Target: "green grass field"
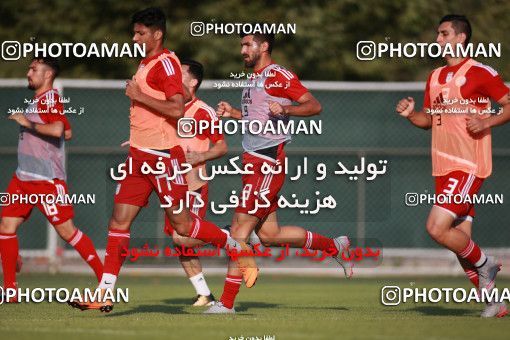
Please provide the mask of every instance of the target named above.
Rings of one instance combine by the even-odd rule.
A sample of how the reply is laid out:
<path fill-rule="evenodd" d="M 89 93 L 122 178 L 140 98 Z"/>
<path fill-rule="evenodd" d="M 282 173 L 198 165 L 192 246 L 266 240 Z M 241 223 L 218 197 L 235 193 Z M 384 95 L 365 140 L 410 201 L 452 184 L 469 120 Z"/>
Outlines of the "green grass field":
<path fill-rule="evenodd" d="M 508 339 L 510 331 L 510 317 L 488 320 L 478 318 L 482 306 L 474 304 L 419 304 L 409 303 L 396 307 L 383 306 L 380 302 L 380 289 L 385 285 L 398 285 L 402 287 L 470 287 L 463 278 L 375 279 L 355 279 L 349 280 L 325 277 L 262 276 L 255 287 L 251 289 L 242 288 L 236 307 L 238 313 L 234 315 L 201 315 L 204 309 L 188 306 L 194 292 L 186 277 L 129 277 L 125 275 L 119 279 L 119 287 L 129 287 L 129 303 L 118 304 L 109 315 L 93 311 L 82 312 L 71 308 L 65 304 L 52 303 L 0 305 L 0 339 L 79 339 L 83 338 L 110 339 L 221 339 L 273 336 L 277 339 L 472 339 Z M 24 274 L 19 279 L 21 287 L 92 287 L 91 279 L 85 276 L 63 275 Z M 218 298 L 221 293 L 223 277 L 207 277 L 211 288 Z M 510 286 L 510 280 L 501 280 L 497 283 L 500 288 Z"/>

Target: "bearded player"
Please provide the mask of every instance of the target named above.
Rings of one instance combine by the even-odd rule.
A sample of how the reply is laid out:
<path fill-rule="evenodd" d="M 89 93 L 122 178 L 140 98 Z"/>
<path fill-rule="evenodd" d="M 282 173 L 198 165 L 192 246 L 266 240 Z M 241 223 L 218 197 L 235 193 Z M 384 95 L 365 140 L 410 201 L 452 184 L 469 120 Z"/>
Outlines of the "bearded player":
<path fill-rule="evenodd" d="M 342 263 L 340 255 L 343 251 L 349 251 L 350 240 L 345 236 L 332 239 L 296 226 L 279 227 L 277 219 L 278 195 L 285 180 L 285 173 L 263 175 L 261 170 L 264 165 L 273 167 L 286 161 L 284 147 L 291 139 L 290 134 L 276 134 L 256 135 L 247 133 L 243 135 L 242 145 L 244 150 L 243 157 L 243 167 L 249 164 L 253 166 L 254 175 L 242 175 L 243 187 L 240 206 L 236 208 L 232 223 L 231 234 L 236 240 L 246 241 L 254 229 L 264 246 L 280 246 L 285 243 L 290 246 L 329 251 L 342 266 L 347 277 L 352 277 L 352 262 Z M 271 58 L 271 54 L 275 35 L 269 34 L 242 35 L 241 44 L 241 52 L 246 67 L 252 69 L 257 76 L 250 80 L 257 85 L 244 89 L 242 95 L 242 110 L 235 109 L 228 102 L 219 102 L 217 114 L 222 117 L 252 121 L 257 120 L 262 123 L 282 121 L 286 125 L 291 117 L 309 117 L 319 114 L 322 109 L 320 104 L 310 92 L 303 86 L 294 73 L 275 63 Z M 229 266 L 223 292 L 219 302 L 208 309 L 205 313 L 235 313 L 234 302 L 241 284 L 241 276 L 235 261 L 231 260 Z M 264 201 L 262 194 L 270 203 L 269 207 L 256 209 L 256 203 Z M 255 279 L 245 285 L 253 286 Z"/>
<path fill-rule="evenodd" d="M 130 147 L 128 159 L 131 163 L 132 172 L 118 182 L 112 216 L 110 220 L 103 275 L 98 287 L 104 292 L 114 288 L 121 267 L 125 259 L 122 249 L 129 248 L 130 230 L 131 225 L 141 208 L 147 205 L 150 194 L 156 192 L 172 226 L 179 235 L 193 238 L 225 248 L 235 249 L 240 252 L 246 245 L 236 241 L 224 233 L 215 225 L 198 217 L 187 209 L 178 212 L 182 201 L 186 199 L 188 185 L 183 175 L 179 173 L 182 164 L 186 162 L 185 155 L 176 132 L 177 120 L 184 115 L 184 101 L 180 61 L 174 53 L 163 47 L 166 29 L 166 17 L 160 8 L 149 8 L 133 14 L 133 43 L 145 45 L 146 57 L 142 60 L 134 77 L 127 81 L 126 94 L 131 100 L 130 117 Z M 82 310 L 97 309 L 103 312 L 110 312 L 113 308 L 113 302 L 100 297 L 101 301 L 83 302 L 72 301 L 71 305 Z M 256 274 L 257 268 L 253 258 L 245 256 L 240 258 L 239 266 L 242 273 L 251 277 Z M 161 160 L 165 165 L 165 173 L 161 175 L 142 173 L 141 168 L 145 164 L 154 170 Z"/>
<path fill-rule="evenodd" d="M 430 75 L 426 86 L 423 111 L 414 111 L 414 99 L 410 97 L 400 100 L 395 110 L 415 126 L 425 129 L 432 129 L 432 173 L 436 182 L 436 195 L 458 195 L 465 197 L 477 194 L 483 182 L 492 173 L 491 136 L 491 128 L 505 124 L 510 118 L 510 103 L 509 90 L 495 70 L 472 59 L 457 56 L 446 56 L 446 66 L 435 69 Z M 495 279 L 500 266 L 492 256 L 487 256 L 471 238 L 472 220 L 475 215 L 472 203 L 457 204 L 449 202 L 437 203 L 431 209 L 426 225 L 427 232 L 438 243 L 456 254 L 462 267 L 473 284 L 480 289 L 485 289 L 490 293 L 495 286 Z M 467 17 L 458 15 L 447 15 L 441 19 L 438 29 L 437 41 L 443 48 L 448 42 L 455 49 L 458 44 L 468 44 L 471 36 L 471 27 Z M 481 315 L 483 317 L 502 317 L 508 313 L 505 303 L 488 303 Z M 481 111 L 490 109 L 490 101 L 479 101 L 478 98 L 488 98 L 499 103 L 504 108 L 500 115 L 491 115 Z M 437 112 L 453 109 L 469 113 L 438 113 L 430 114 L 431 109 Z M 471 103 L 462 105 L 461 101 Z"/>
<path fill-rule="evenodd" d="M 4 280 L 4 288 L 17 288 L 16 271 L 20 265 L 17 229 L 29 217 L 35 205 L 53 226 L 61 238 L 72 246 L 93 270 L 99 282 L 103 271 L 103 266 L 89 237 L 77 228 L 72 221 L 74 214 L 73 206 L 65 202 L 68 191 L 66 181 L 65 158 L 65 140 L 71 139 L 72 131 L 64 111 L 58 92 L 52 85 L 60 70 L 58 60 L 50 57 L 40 58 L 36 57 L 31 62 L 27 75 L 29 89 L 35 92 L 33 100 L 25 112 L 12 114 L 8 118 L 20 126 L 18 146 L 18 166 L 7 188 L 8 195 L 38 195 L 40 198 L 36 204 L 16 200 L 2 209 L 0 227 L 0 251 Z"/>

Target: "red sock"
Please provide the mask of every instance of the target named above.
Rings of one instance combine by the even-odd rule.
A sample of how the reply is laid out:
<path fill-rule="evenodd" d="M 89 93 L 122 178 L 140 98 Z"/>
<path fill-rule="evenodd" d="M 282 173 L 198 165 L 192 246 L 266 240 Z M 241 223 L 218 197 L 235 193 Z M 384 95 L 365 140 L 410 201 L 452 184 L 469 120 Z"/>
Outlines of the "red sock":
<path fill-rule="evenodd" d="M 485 255 L 481 250 L 477 244 L 475 244 L 471 239 L 463 251 L 458 254 L 460 257 L 465 259 L 470 263 L 476 268 L 480 267 L 484 265 L 487 259 Z"/>
<path fill-rule="evenodd" d="M 124 261 L 126 257 L 122 256 L 124 248 L 129 249 L 130 233 L 129 231 L 110 229 L 108 235 L 105 258 L 104 264 L 104 268 L 103 272 L 117 276 Z"/>
<path fill-rule="evenodd" d="M 225 281 L 223 293 L 220 300 L 225 307 L 230 309 L 233 308 L 234 302 L 237 294 L 238 294 L 242 280 L 242 276 L 229 275 L 227 274 Z"/>
<path fill-rule="evenodd" d="M 17 288 L 16 275 L 16 264 L 18 256 L 19 248 L 18 239 L 16 234 L 4 234 L 0 233 L 0 253 L 2 264 L 3 273 L 4 279 L 4 288 Z"/>
<path fill-rule="evenodd" d="M 460 264 L 466 275 L 476 288 L 479 288 L 479 282 L 478 273 L 475 267 L 470 264 L 466 259 L 462 258 L 459 256 L 457 256 Z"/>
<path fill-rule="evenodd" d="M 477 273 L 476 269 L 464 269 L 465 272 L 470 281 L 471 281 L 476 288 L 479 288 L 479 282 L 478 271 Z"/>
<path fill-rule="evenodd" d="M 98 256 L 95 248 L 92 242 L 88 236 L 78 229 L 77 229 L 73 235 L 68 241 L 69 244 L 74 247 L 74 248 L 89 265 L 93 270 L 99 282 L 103 272 L 103 265 Z"/>
<path fill-rule="evenodd" d="M 307 231 L 305 243 L 304 248 L 315 250 L 333 251 L 332 256 L 336 256 L 338 254 L 338 250 L 336 247 L 333 239 L 326 237 L 320 234 Z"/>
<path fill-rule="evenodd" d="M 193 222 L 191 230 L 190 237 L 193 238 L 224 248 L 227 241 L 227 237 L 226 233 L 222 232 L 219 227 L 212 223 L 201 219 L 197 217 L 192 214 Z"/>

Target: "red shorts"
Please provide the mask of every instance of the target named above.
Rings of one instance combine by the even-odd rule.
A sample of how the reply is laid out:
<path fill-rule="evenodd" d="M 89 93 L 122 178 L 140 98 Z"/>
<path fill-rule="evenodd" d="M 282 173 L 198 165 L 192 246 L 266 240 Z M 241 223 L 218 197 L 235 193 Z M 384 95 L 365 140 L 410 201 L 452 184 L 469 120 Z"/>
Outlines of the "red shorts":
<path fill-rule="evenodd" d="M 239 205 L 235 210 L 236 212 L 248 214 L 262 219 L 271 213 L 277 210 L 278 206 L 278 194 L 282 187 L 285 181 L 285 172 L 283 171 L 277 174 L 268 174 L 264 175 L 262 172 L 262 165 L 269 164 L 273 169 L 280 164 L 284 165 L 285 159 L 285 153 L 283 149 L 283 143 L 277 148 L 277 154 L 275 159 L 253 152 L 243 152 L 243 167 L 247 164 L 252 164 L 253 168 L 254 174 L 242 175 L 243 188 L 240 196 Z M 259 207 L 262 205 L 267 205 L 266 199 L 269 203 L 269 207 Z M 256 205 L 257 201 L 259 208 L 255 211 Z M 266 200 L 262 197 L 265 196 Z"/>
<path fill-rule="evenodd" d="M 173 179 L 174 169 L 181 169 L 185 159 L 184 153 L 180 145 L 168 150 L 163 150 L 139 149 L 131 147 L 125 164 L 127 173 L 126 177 L 118 182 L 114 202 L 142 207 L 147 205 L 151 192 L 155 190 L 159 198 L 160 202 L 168 207 L 178 205 L 181 199 L 185 199 L 188 188 L 184 175 L 178 173 Z M 164 163 L 164 171 L 162 174 L 142 173 L 142 167 L 145 162 L 152 170 L 158 171 L 157 162 L 160 161 Z M 131 171 L 127 171 L 131 167 Z"/>
<path fill-rule="evenodd" d="M 192 213 L 196 215 L 201 219 L 204 219 L 207 211 L 208 203 L 208 184 L 206 183 L 200 188 L 194 191 L 188 191 L 187 196 L 188 201 L 187 206 Z M 174 230 L 166 214 L 165 215 L 165 223 L 164 230 L 167 235 L 172 236 Z M 203 206 L 199 207 L 196 201 L 197 198 L 200 198 L 203 202 Z"/>
<path fill-rule="evenodd" d="M 55 203 L 45 202 L 44 198 L 39 199 L 19 201 L 19 200 L 14 201 L 13 195 L 36 195 L 53 195 L 53 197 L 68 195 L 68 191 L 67 186 L 64 180 L 59 179 L 35 181 L 22 181 L 14 175 L 7 189 L 7 195 L 4 197 L 9 197 L 9 201 L 7 205 L 1 204 L 4 205 L 1 213 L 1 217 L 21 217 L 26 220 L 30 215 L 34 205 L 41 211 L 51 224 L 58 225 L 74 217 L 74 211 L 72 204 L 65 204 L 61 201 L 55 200 Z"/>
<path fill-rule="evenodd" d="M 449 195 L 455 195 L 460 198 L 462 196 L 471 196 L 477 194 L 483 183 L 484 179 L 476 177 L 475 175 L 466 173 L 462 171 L 454 171 L 446 175 L 435 177 L 436 187 L 436 201 L 439 195 L 443 195 L 443 197 Z M 435 205 L 447 210 L 456 218 L 465 218 L 468 216 L 473 217 L 475 216 L 474 205 L 470 203 L 455 202 L 453 199 L 449 202 L 436 202 Z"/>

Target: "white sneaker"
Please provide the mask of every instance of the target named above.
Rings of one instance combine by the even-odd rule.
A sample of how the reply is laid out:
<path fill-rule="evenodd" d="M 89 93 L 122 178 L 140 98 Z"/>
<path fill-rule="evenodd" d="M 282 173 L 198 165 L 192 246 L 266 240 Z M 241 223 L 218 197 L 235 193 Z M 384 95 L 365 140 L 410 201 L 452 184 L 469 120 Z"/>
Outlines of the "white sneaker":
<path fill-rule="evenodd" d="M 349 255 L 350 249 L 349 250 L 350 244 L 350 239 L 346 236 L 339 236 L 333 240 L 338 251 L 338 254 L 334 258 L 340 265 L 343 268 L 346 278 L 351 278 L 353 275 L 353 268 L 354 264 L 353 261 L 345 261 L 342 257 L 342 251 Z"/>
<path fill-rule="evenodd" d="M 489 295 L 495 287 L 495 281 L 497 273 L 500 272 L 501 264 L 496 261 L 494 257 L 488 255 L 486 262 L 482 267 L 477 268 L 479 276 L 479 290 L 486 289 Z"/>
<path fill-rule="evenodd" d="M 481 315 L 482 318 L 489 318 L 494 317 L 501 318 L 508 314 L 508 310 L 506 304 L 503 302 L 499 303 L 492 303 L 488 304 L 482 312 Z"/>
<path fill-rule="evenodd" d="M 235 313 L 235 309 L 233 308 L 230 309 L 225 307 L 221 301 L 220 301 L 216 303 L 204 312 L 204 314 L 233 314 Z"/>

